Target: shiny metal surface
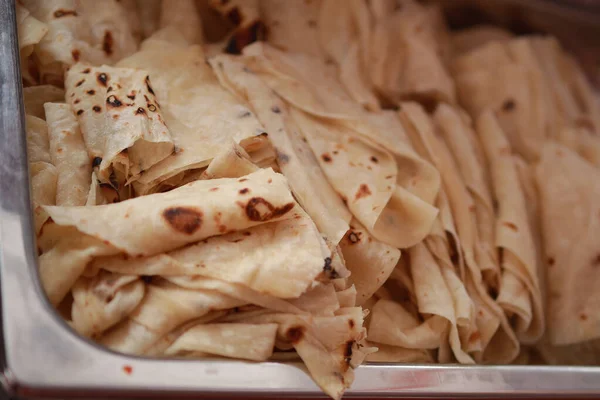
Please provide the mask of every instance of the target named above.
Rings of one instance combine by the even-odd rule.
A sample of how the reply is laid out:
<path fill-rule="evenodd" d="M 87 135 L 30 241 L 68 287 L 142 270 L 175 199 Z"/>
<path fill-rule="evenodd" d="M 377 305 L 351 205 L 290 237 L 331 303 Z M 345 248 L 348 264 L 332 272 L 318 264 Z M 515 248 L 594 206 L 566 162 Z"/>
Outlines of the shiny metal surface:
<path fill-rule="evenodd" d="M 274 363 L 254 363 L 214 361 L 157 360 L 129 357 L 107 351 L 75 335 L 53 311 L 46 300 L 36 277 L 36 257 L 30 212 L 28 179 L 23 112 L 13 0 L 0 0 L 0 262 L 2 329 L 3 346 L 0 357 L 4 373 L 0 380 L 11 394 L 24 398 L 105 398 L 110 395 L 117 398 L 214 397 L 220 395 L 300 396 L 315 397 L 323 395 L 310 378 L 298 366 Z M 346 396 L 383 397 L 397 396 L 412 397 L 448 397 L 555 396 L 600 396 L 600 368 L 588 367 L 457 366 L 368 365 L 358 368 L 353 388 Z"/>

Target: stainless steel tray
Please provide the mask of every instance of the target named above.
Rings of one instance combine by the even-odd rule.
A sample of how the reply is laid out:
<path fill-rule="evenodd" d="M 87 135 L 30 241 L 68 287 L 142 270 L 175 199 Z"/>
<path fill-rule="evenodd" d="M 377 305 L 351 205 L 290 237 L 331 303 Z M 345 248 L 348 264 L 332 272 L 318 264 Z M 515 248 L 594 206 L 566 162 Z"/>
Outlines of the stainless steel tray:
<path fill-rule="evenodd" d="M 170 396 L 181 398 L 222 397 L 241 395 L 267 397 L 322 397 L 320 390 L 298 366 L 288 364 L 215 361 L 156 360 L 125 356 L 111 352 L 75 335 L 54 312 L 47 301 L 36 276 L 36 255 L 30 208 L 28 174 L 15 16 L 13 0 L 0 0 L 0 272 L 2 325 L 0 355 L 3 371 L 0 380 L 10 395 L 25 398 L 47 399 L 60 398 L 163 398 Z M 472 366 L 391 365 L 363 365 L 356 371 L 356 381 L 346 397 L 448 397 L 557 396 L 600 396 L 600 368 L 588 367 Z"/>

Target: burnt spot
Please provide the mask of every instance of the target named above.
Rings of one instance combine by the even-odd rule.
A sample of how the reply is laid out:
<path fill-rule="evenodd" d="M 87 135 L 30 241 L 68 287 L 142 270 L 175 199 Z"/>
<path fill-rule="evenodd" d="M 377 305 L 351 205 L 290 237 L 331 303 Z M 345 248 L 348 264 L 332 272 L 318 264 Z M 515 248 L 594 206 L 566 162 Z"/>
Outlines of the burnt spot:
<path fill-rule="evenodd" d="M 147 103 L 148 110 L 152 112 L 156 112 L 157 111 L 157 107 L 153 104 L 149 103 L 148 105 Z"/>
<path fill-rule="evenodd" d="M 507 112 L 511 111 L 515 109 L 516 105 L 515 101 L 511 99 L 507 99 L 502 105 L 502 110 L 506 112 Z"/>
<path fill-rule="evenodd" d="M 152 87 L 150 83 L 150 79 L 149 76 L 146 76 L 145 81 L 145 86 L 146 84 L 147 91 L 153 95 L 155 95 L 155 92 L 154 92 Z"/>
<path fill-rule="evenodd" d="M 83 70 L 82 73 L 87 74 L 88 74 L 92 71 L 91 70 L 90 68 L 87 68 Z"/>
<path fill-rule="evenodd" d="M 251 116 L 251 112 L 247 111 L 245 111 L 241 112 L 238 116 L 240 118 L 246 118 Z"/>
<path fill-rule="evenodd" d="M 338 276 L 337 272 L 334 269 L 332 265 L 332 261 L 331 257 L 328 257 L 324 259 L 323 273 L 324 272 L 326 276 L 330 279 L 336 279 Z"/>
<path fill-rule="evenodd" d="M 518 232 L 518 228 L 514 223 L 510 222 L 503 222 L 503 225 L 516 232 Z"/>
<path fill-rule="evenodd" d="M 472 343 L 480 339 L 481 337 L 481 333 L 479 331 L 475 331 L 469 336 L 468 341 Z"/>
<path fill-rule="evenodd" d="M 146 111 L 143 109 L 145 108 L 139 107 L 135 112 L 136 115 L 145 114 L 146 114 Z"/>
<path fill-rule="evenodd" d="M 80 87 L 85 81 L 85 79 L 84 79 L 80 80 L 80 81 L 76 83 L 76 87 Z"/>
<path fill-rule="evenodd" d="M 102 86 L 106 87 L 109 79 L 108 75 L 105 73 L 98 73 L 97 76 L 97 80 Z"/>
<path fill-rule="evenodd" d="M 311 20 L 307 20 L 309 21 L 307 22 L 308 26 L 312 28 L 316 28 L 317 26 L 317 21 L 316 21 L 312 19 Z"/>
<path fill-rule="evenodd" d="M 245 236 L 251 236 L 251 232 L 247 231 L 244 231 L 243 234 Z"/>
<path fill-rule="evenodd" d="M 78 104 L 80 101 L 80 99 L 75 99 L 74 102 L 74 104 Z"/>
<path fill-rule="evenodd" d="M 277 158 L 280 163 L 285 164 L 289 162 L 290 158 L 288 155 L 278 150 L 276 150 L 276 152 Z"/>
<path fill-rule="evenodd" d="M 384 178 L 386 179 L 391 179 L 395 177 L 393 175 L 389 175 Z"/>
<path fill-rule="evenodd" d="M 349 328 L 352 329 L 355 327 L 355 323 L 353 319 L 349 319 L 348 322 Z"/>
<path fill-rule="evenodd" d="M 73 60 L 76 62 L 79 61 L 80 57 L 81 54 L 79 50 L 75 49 L 74 48 L 71 52 Z"/>
<path fill-rule="evenodd" d="M 359 200 L 361 198 L 366 197 L 372 194 L 367 184 L 361 184 L 358 190 L 355 195 L 355 200 Z"/>
<path fill-rule="evenodd" d="M 273 106 L 271 109 L 272 112 L 277 114 L 281 113 L 281 109 L 277 106 Z"/>
<path fill-rule="evenodd" d="M 94 111 L 98 113 L 99 113 L 103 110 L 102 109 L 100 106 L 96 105 L 95 105 L 92 107 L 93 111 Z"/>
<path fill-rule="evenodd" d="M 380 161 L 376 158 L 378 157 L 372 156 L 371 155 L 370 159 L 373 163 L 377 163 Z"/>
<path fill-rule="evenodd" d="M 237 181 L 239 182 L 244 182 L 248 180 L 249 179 L 243 178 L 242 178 Z"/>
<path fill-rule="evenodd" d="M 114 40 L 111 32 L 110 31 L 106 31 L 104 35 L 102 44 L 102 48 L 104 52 L 107 56 L 111 56 L 113 53 Z"/>
<path fill-rule="evenodd" d="M 106 102 L 108 105 L 114 108 L 117 108 L 122 106 L 123 104 L 115 95 L 111 95 L 107 98 Z"/>
<path fill-rule="evenodd" d="M 296 327 L 291 327 L 286 331 L 285 336 L 288 341 L 292 344 L 296 344 L 300 342 L 303 338 L 305 332 L 305 328 L 302 326 L 294 326 Z"/>
<path fill-rule="evenodd" d="M 175 230 L 182 233 L 190 235 L 197 231 L 202 226 L 202 212 L 194 208 L 188 207 L 172 207 L 165 210 L 162 215 L 168 224 Z"/>
<path fill-rule="evenodd" d="M 585 321 L 589 318 L 588 317 L 585 313 L 581 313 L 579 316 L 579 317 L 581 321 Z"/>
<path fill-rule="evenodd" d="M 224 50 L 227 54 L 241 54 L 242 49 L 252 43 L 265 38 L 266 36 L 266 28 L 262 22 L 258 21 L 243 29 L 238 30 L 231 38 L 228 42 Z M 247 73 L 252 71 L 244 69 Z"/>
<path fill-rule="evenodd" d="M 250 189 L 248 188 L 244 188 L 240 190 L 239 189 L 239 194 L 246 194 L 250 192 Z"/>
<path fill-rule="evenodd" d="M 238 8 L 234 7 L 228 12 L 227 17 L 233 24 L 237 26 L 241 23 L 242 19 L 242 17 Z"/>
<path fill-rule="evenodd" d="M 248 202 L 245 207 L 246 214 L 251 221 L 267 221 L 284 215 L 294 208 L 294 203 L 288 203 L 281 207 L 276 207 L 266 200 L 260 197 L 253 197 Z"/>
<path fill-rule="evenodd" d="M 359 242 L 360 240 L 360 238 L 358 234 L 354 232 L 350 232 L 348 235 L 348 240 L 353 244 L 355 244 Z"/>
<path fill-rule="evenodd" d="M 547 261 L 547 262 L 549 266 L 553 266 L 555 263 L 555 259 L 553 257 L 549 257 Z"/>
<path fill-rule="evenodd" d="M 344 355 L 344 362 L 345 360 L 346 364 L 350 364 L 350 363 L 352 356 L 353 351 L 352 349 L 354 341 L 350 340 L 345 344 Z"/>
<path fill-rule="evenodd" d="M 95 90 L 91 89 L 86 92 L 88 95 L 93 95 L 95 94 Z"/>
<path fill-rule="evenodd" d="M 128 98 L 131 100 L 135 100 L 136 96 L 135 91 L 132 91 L 132 93 L 127 95 L 127 99 Z"/>
<path fill-rule="evenodd" d="M 151 276 L 146 275 L 142 275 L 141 278 L 143 282 L 148 284 L 152 283 L 153 277 Z"/>
<path fill-rule="evenodd" d="M 78 115 L 82 115 L 84 112 L 84 110 L 79 110 L 75 113 Z"/>
<path fill-rule="evenodd" d="M 74 10 L 57 9 L 53 14 L 55 18 L 61 18 L 67 16 L 76 16 L 78 15 L 76 11 Z"/>
<path fill-rule="evenodd" d="M 593 259 L 592 264 L 592 266 L 595 267 L 599 267 L 600 265 L 600 254 L 599 254 Z"/>
<path fill-rule="evenodd" d="M 331 156 L 327 153 L 323 153 L 325 154 L 322 154 L 321 159 L 322 157 L 323 161 L 327 162 L 331 162 L 332 160 Z"/>
<path fill-rule="evenodd" d="M 92 168 L 94 168 L 100 165 L 102 161 L 102 158 L 100 157 L 94 157 L 94 159 L 92 161 Z"/>

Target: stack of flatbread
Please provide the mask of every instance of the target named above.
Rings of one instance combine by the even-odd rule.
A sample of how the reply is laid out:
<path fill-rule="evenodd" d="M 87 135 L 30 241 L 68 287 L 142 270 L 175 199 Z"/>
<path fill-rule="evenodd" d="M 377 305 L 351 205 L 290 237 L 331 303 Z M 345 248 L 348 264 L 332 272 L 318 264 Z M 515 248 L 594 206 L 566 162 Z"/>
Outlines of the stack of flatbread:
<path fill-rule="evenodd" d="M 463 363 L 511 364 L 542 360 L 547 363 L 590 364 L 600 363 L 600 298 L 595 290 L 600 281 L 596 234 L 600 234 L 600 114 L 597 97 L 577 63 L 552 37 L 517 37 L 497 27 L 480 26 L 457 32 L 448 31 L 440 7 L 408 0 L 235 1 L 113 1 L 93 6 L 87 2 L 26 0 L 17 4 L 35 231 L 38 241 L 40 278 L 49 300 L 75 331 L 113 350 L 141 356 L 201 358 L 227 357 L 252 361 L 302 361 L 315 382 L 331 397 L 340 398 L 362 362 Z"/>

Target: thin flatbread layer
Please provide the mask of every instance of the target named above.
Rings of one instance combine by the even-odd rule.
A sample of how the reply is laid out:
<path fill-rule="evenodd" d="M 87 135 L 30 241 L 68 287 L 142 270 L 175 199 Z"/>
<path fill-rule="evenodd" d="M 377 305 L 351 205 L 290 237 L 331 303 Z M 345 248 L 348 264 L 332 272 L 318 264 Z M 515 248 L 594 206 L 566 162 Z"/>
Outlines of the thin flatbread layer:
<path fill-rule="evenodd" d="M 131 256 L 145 256 L 154 255 L 230 231 L 236 231 L 265 223 L 295 217 L 297 204 L 290 193 L 285 178 L 269 169 L 263 169 L 240 179 L 224 179 L 196 181 L 169 192 L 137 198 L 114 204 L 100 206 L 71 208 L 63 207 L 45 207 L 57 225 L 76 227 L 80 232 L 106 241 L 115 248 Z M 136 229 L 137 235 L 130 235 L 130 229 Z M 127 229 L 123 228 L 123 220 L 127 220 Z"/>
<path fill-rule="evenodd" d="M 92 165 L 75 115 L 68 104 L 46 103 L 45 107 L 48 126 L 48 135 L 52 162 L 57 168 L 58 173 L 56 205 L 61 206 L 82 206 L 86 204 L 91 181 Z"/>
<path fill-rule="evenodd" d="M 600 297 L 596 289 L 600 283 L 600 275 L 595 267 L 598 263 L 597 240 L 600 223 L 598 216 L 600 189 L 598 178 L 598 170 L 571 150 L 558 144 L 550 142 L 543 147 L 541 159 L 536 171 L 536 180 L 539 188 L 544 245 L 546 256 L 548 303 L 547 314 L 548 338 L 551 345 L 566 345 L 584 342 L 599 337 L 600 317 L 597 312 L 600 302 Z"/>
<path fill-rule="evenodd" d="M 149 39 L 141 51 L 119 62 L 119 66 L 132 68 L 145 68 L 153 78 L 153 88 L 164 115 L 164 120 L 171 132 L 176 149 L 174 154 L 141 174 L 135 186 L 138 194 L 143 194 L 162 181 L 181 172 L 205 167 L 215 155 L 221 153 L 225 146 L 232 140 L 241 145 L 249 154 L 264 147 L 266 132 L 253 115 L 246 115 L 249 110 L 243 103 L 221 86 L 209 66 L 205 63 L 204 54 L 200 46 L 173 46 L 166 41 Z"/>
<path fill-rule="evenodd" d="M 498 217 L 496 225 L 496 246 L 503 250 L 503 274 L 513 275 L 513 277 L 503 277 L 503 280 L 511 280 L 515 283 L 513 291 L 509 290 L 505 292 L 504 288 L 511 289 L 511 285 L 507 284 L 500 286 L 499 303 L 508 305 L 508 309 L 516 304 L 516 300 L 524 288 L 527 294 L 528 312 L 523 315 L 522 321 L 517 321 L 515 329 L 521 341 L 527 343 L 534 343 L 540 338 L 544 331 L 544 316 L 542 299 L 538 277 L 538 270 L 536 248 L 529 223 L 525 199 L 519 180 L 517 169 L 511 156 L 510 146 L 499 125 L 491 113 L 484 113 L 477 121 L 477 130 L 489 162 L 495 197 L 498 203 Z"/>
<path fill-rule="evenodd" d="M 222 85 L 246 99 L 260 121 L 270 133 L 269 138 L 272 143 L 277 154 L 279 167 L 290 183 L 291 188 L 299 202 L 311 217 L 319 229 L 332 243 L 337 244 L 347 231 L 351 215 L 341 199 L 333 189 L 322 171 L 316 158 L 297 127 L 290 118 L 287 106 L 259 77 L 244 71 L 244 64 L 230 56 L 218 56 L 209 60 Z"/>

